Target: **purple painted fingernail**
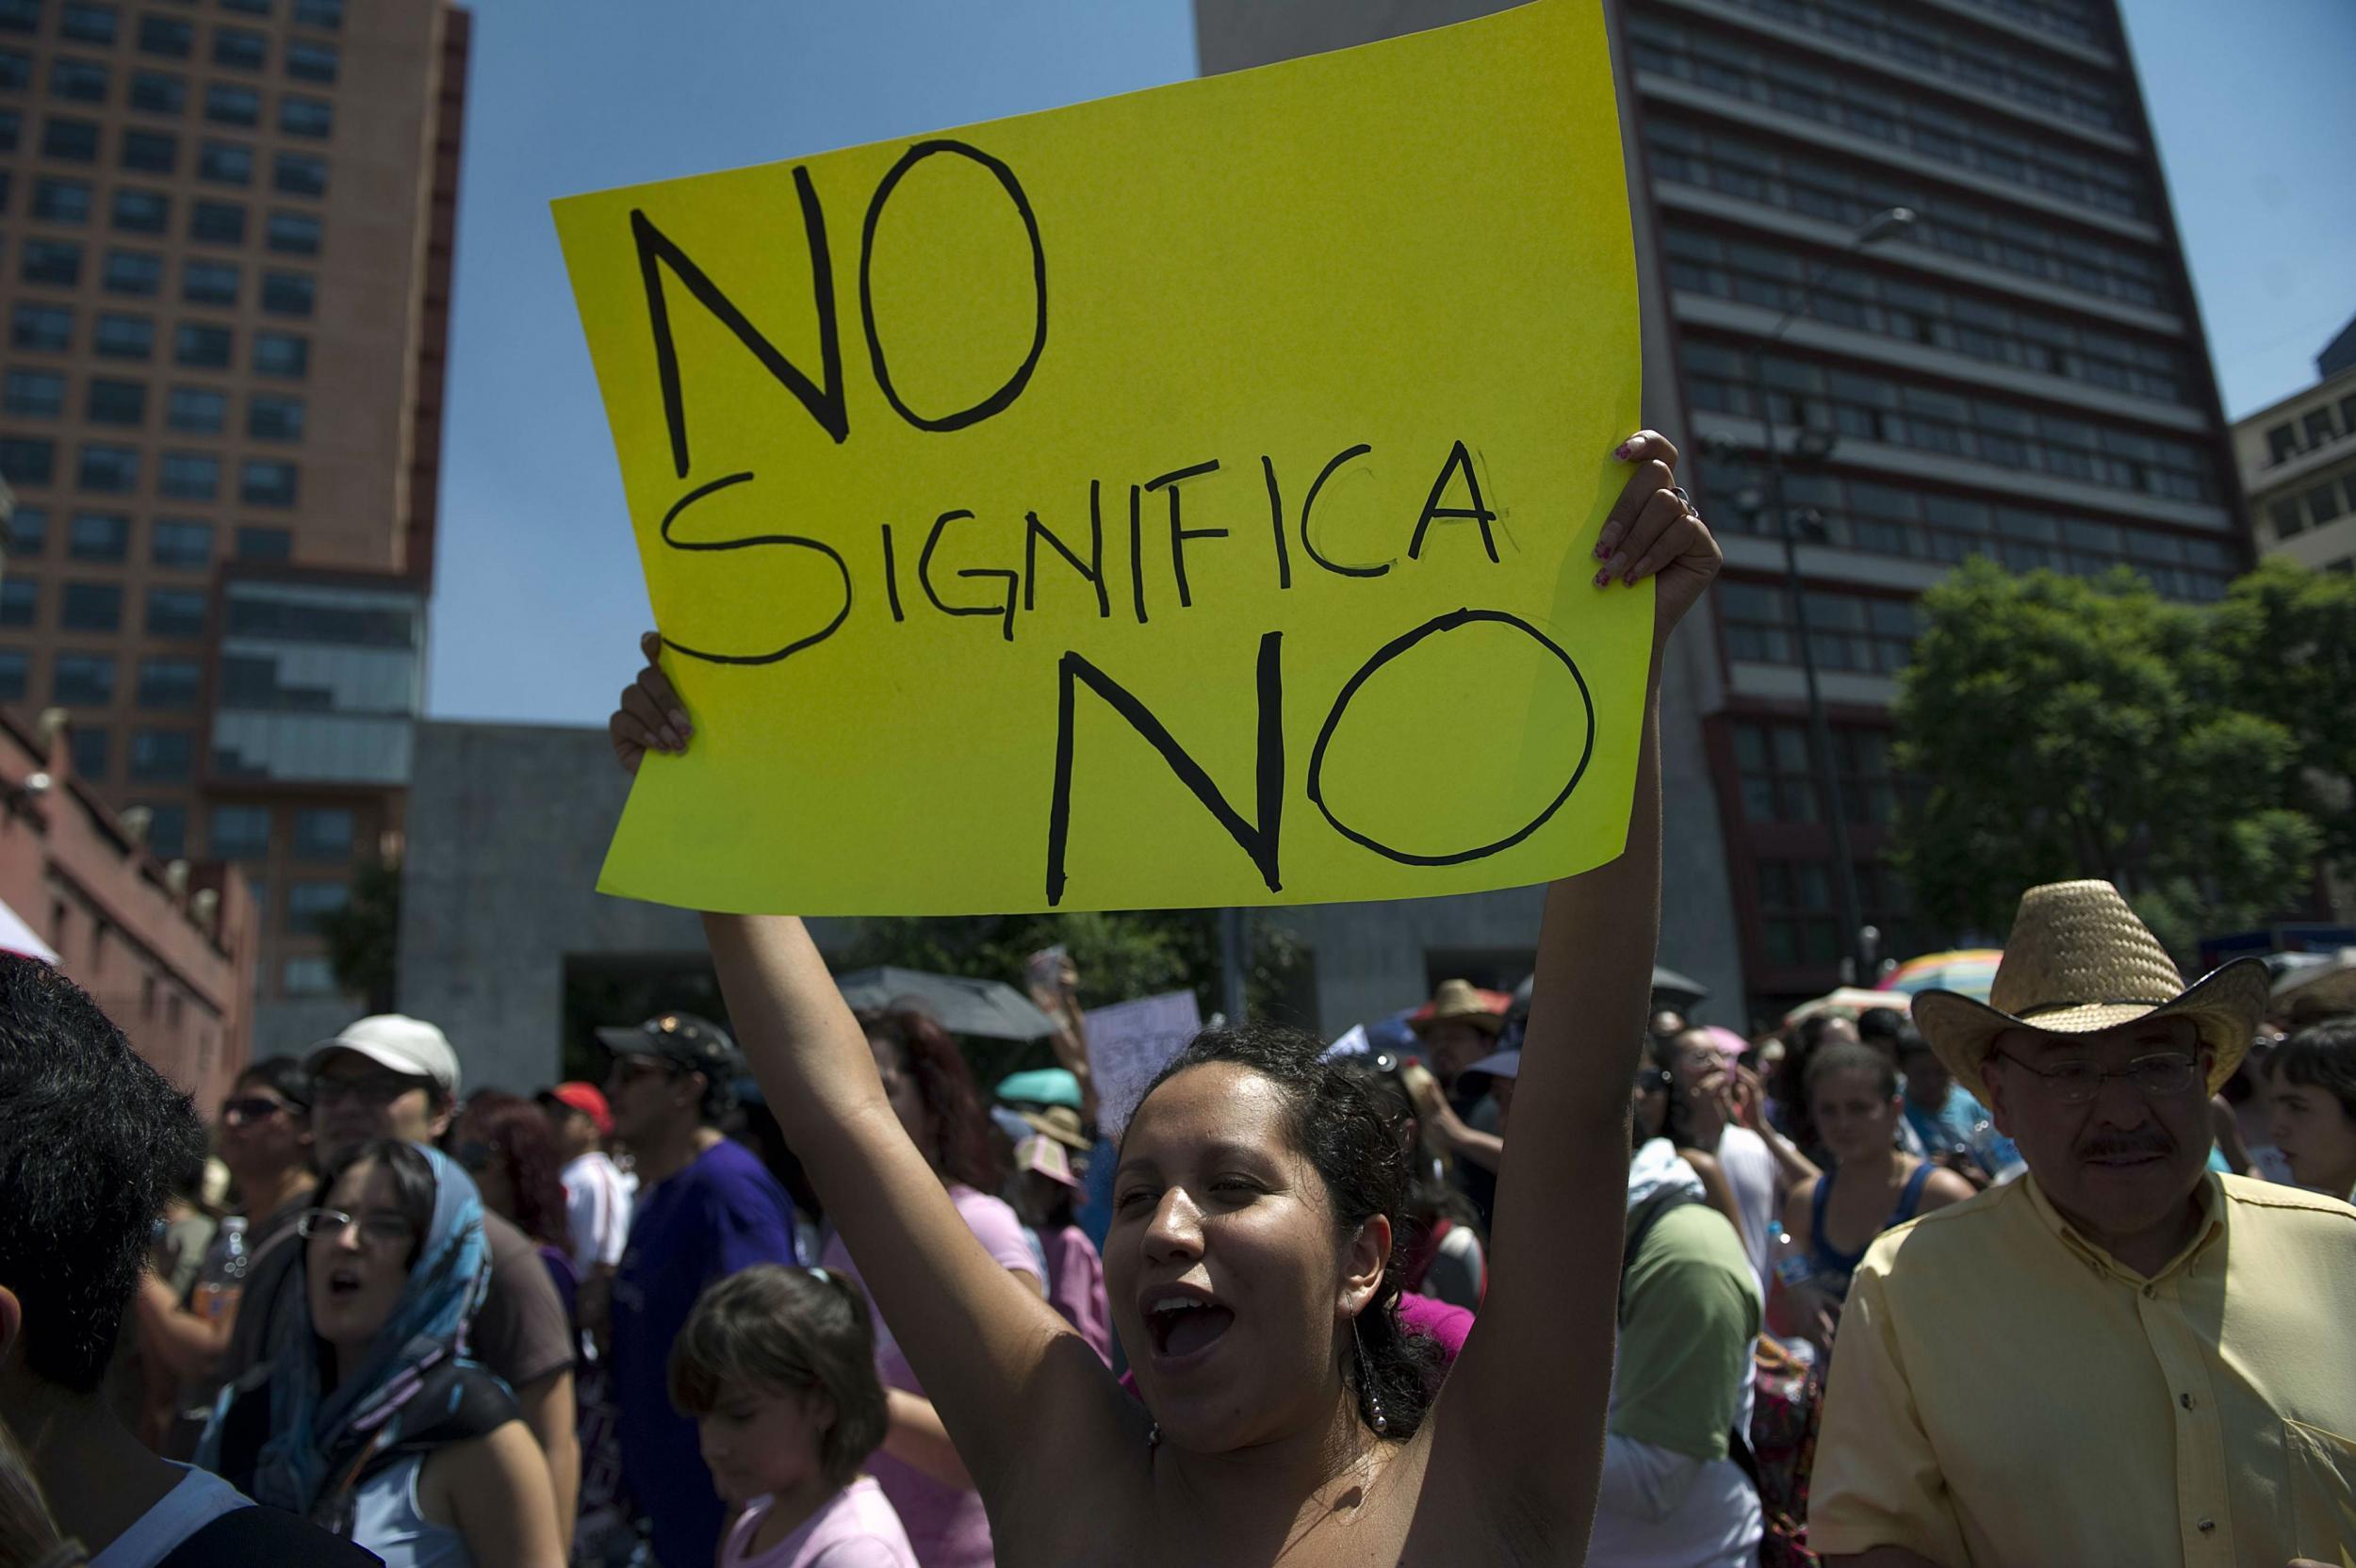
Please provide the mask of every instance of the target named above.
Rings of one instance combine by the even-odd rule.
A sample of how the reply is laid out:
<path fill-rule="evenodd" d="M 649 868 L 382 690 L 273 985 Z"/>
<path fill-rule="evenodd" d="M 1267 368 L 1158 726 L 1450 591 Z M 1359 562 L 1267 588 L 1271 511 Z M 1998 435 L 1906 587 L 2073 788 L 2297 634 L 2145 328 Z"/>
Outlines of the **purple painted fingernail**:
<path fill-rule="evenodd" d="M 668 715 L 673 727 L 682 733 L 692 732 L 692 727 L 684 712 L 676 709 L 671 710 Z"/>
<path fill-rule="evenodd" d="M 1610 579 L 1609 567 L 1597 570 L 1594 581 L 1594 585 L 1598 588 L 1606 587 Z"/>
<path fill-rule="evenodd" d="M 1621 460 L 1626 460 L 1632 456 L 1636 445 L 1632 438 L 1622 443 L 1614 449 L 1613 456 Z"/>

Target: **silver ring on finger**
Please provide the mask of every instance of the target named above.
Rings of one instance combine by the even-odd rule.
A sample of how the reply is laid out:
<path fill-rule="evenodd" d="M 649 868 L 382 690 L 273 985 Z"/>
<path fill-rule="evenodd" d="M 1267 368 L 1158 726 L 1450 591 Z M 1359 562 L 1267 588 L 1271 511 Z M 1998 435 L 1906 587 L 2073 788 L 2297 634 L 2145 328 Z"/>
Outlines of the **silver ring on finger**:
<path fill-rule="evenodd" d="M 1697 514 L 1694 505 L 1688 492 L 1680 485 L 1667 486 L 1667 493 L 1676 497 L 1687 514 L 1692 515 Z"/>

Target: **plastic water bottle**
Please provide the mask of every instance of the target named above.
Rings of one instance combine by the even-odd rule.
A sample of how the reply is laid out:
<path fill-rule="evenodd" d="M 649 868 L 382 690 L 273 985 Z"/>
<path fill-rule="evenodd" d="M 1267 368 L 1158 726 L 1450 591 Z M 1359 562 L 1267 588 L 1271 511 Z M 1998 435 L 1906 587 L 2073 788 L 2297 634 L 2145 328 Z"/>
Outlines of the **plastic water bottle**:
<path fill-rule="evenodd" d="M 203 1265 L 193 1295 L 192 1305 L 197 1315 L 215 1322 L 233 1313 L 240 1297 L 250 1260 L 245 1238 L 247 1220 L 241 1217 L 229 1217 L 221 1221 L 219 1233 Z"/>

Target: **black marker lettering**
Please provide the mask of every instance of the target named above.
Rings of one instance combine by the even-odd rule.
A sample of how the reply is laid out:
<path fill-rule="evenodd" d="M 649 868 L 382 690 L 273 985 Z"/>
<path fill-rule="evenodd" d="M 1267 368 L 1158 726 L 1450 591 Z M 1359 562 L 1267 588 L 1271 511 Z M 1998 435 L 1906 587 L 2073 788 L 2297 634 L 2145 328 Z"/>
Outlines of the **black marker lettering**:
<path fill-rule="evenodd" d="M 1291 585 L 1291 575 L 1284 511 L 1277 474 L 1271 457 L 1264 454 L 1261 460 L 1269 499 L 1272 533 L 1279 571 L 1279 590 L 1288 590 Z"/>
<path fill-rule="evenodd" d="M 1101 619 L 1110 617 L 1109 600 L 1103 574 L 1103 533 L 1100 500 L 1101 482 L 1090 481 L 1090 555 L 1085 564 L 1058 537 L 1042 524 L 1035 511 L 1026 514 L 1023 601 L 1025 612 L 1034 610 L 1037 575 L 1037 544 L 1042 539 L 1094 588 Z"/>
<path fill-rule="evenodd" d="M 1135 617 L 1139 626 L 1148 624 L 1141 556 L 1141 487 L 1132 484 L 1129 488 L 1129 549 Z"/>
<path fill-rule="evenodd" d="M 1382 647 L 1342 686 L 1315 743 L 1308 770 L 1306 794 L 1334 828 L 1349 839 L 1398 863 L 1423 866 L 1453 865 L 1487 858 L 1519 843 L 1550 819 L 1576 789 L 1593 755 L 1595 727 L 1595 706 L 1584 678 L 1567 653 L 1529 623 L 1505 612 L 1464 609 L 1432 619 Z M 1344 824 L 1324 800 L 1322 772 L 1327 750 L 1351 700 L 1375 673 L 1428 638 L 1481 622 L 1504 625 L 1522 632 L 1562 663 L 1576 684 L 1583 705 L 1587 728 L 1579 761 L 1559 793 L 1533 819 L 1508 836 L 1487 844 L 1460 851 L 1428 854 L 1399 850 Z"/>
<path fill-rule="evenodd" d="M 1004 641 L 1012 642 L 1019 581 L 1017 574 L 1009 570 L 970 568 L 957 570 L 957 576 L 966 579 L 1003 580 L 1006 593 L 1002 604 L 954 606 L 943 601 L 933 585 L 931 571 L 934 554 L 947 524 L 957 520 L 972 520 L 975 514 L 967 510 L 954 510 L 939 514 L 931 529 L 918 564 L 920 583 L 935 608 L 953 616 L 1002 616 Z"/>
<path fill-rule="evenodd" d="M 816 539 L 788 534 L 773 534 L 717 541 L 689 541 L 674 538 L 673 528 L 683 513 L 704 498 L 755 479 L 751 472 L 728 475 L 690 491 L 668 510 L 661 527 L 661 537 L 668 547 L 687 552 L 728 551 L 769 545 L 815 550 L 832 562 L 842 578 L 842 607 L 823 629 L 769 652 L 753 655 L 732 655 L 690 647 L 665 636 L 663 644 L 687 657 L 719 664 L 756 665 L 772 663 L 826 640 L 847 620 L 852 601 L 852 579 L 843 557 L 829 546 Z"/>
<path fill-rule="evenodd" d="M 819 327 L 824 385 L 817 385 L 783 356 L 686 253 L 657 228 L 642 210 L 632 209 L 630 220 L 650 321 L 660 381 L 677 477 L 686 479 L 691 464 L 679 364 L 661 270 L 666 266 L 706 310 L 735 335 L 771 375 L 786 387 L 839 445 L 848 434 L 830 263 L 822 209 L 806 170 L 797 166 L 793 173 L 800 201 L 812 273 L 813 310 Z"/>
<path fill-rule="evenodd" d="M 1174 574 L 1181 608 L 1191 608 L 1191 601 L 1184 557 L 1184 543 L 1188 538 L 1227 537 L 1229 531 L 1223 529 L 1188 531 L 1182 527 L 1180 484 L 1185 481 L 1218 471 L 1219 465 L 1216 459 L 1163 475 L 1148 482 L 1145 487 L 1147 491 L 1169 490 L 1170 544 Z"/>
<path fill-rule="evenodd" d="M 1051 907 L 1059 904 L 1066 883 L 1065 858 L 1070 824 L 1077 683 L 1084 682 L 1160 754 L 1171 770 L 1252 859 L 1270 891 L 1281 891 L 1280 851 L 1284 770 L 1280 632 L 1270 631 L 1261 638 L 1256 672 L 1258 712 L 1255 776 L 1256 822 L 1246 821 L 1230 804 L 1205 772 L 1138 699 L 1075 651 L 1066 651 L 1059 666 L 1058 727 L 1047 848 L 1046 897 Z"/>
<path fill-rule="evenodd" d="M 1046 267 L 1039 229 L 1025 191 L 1006 163 L 964 142 L 937 138 L 914 144 L 891 169 L 878 186 L 866 212 L 861 239 L 860 280 L 862 320 L 876 383 L 891 405 L 911 425 L 926 431 L 948 432 L 973 425 L 1006 409 L 1022 393 L 1037 366 L 1045 346 L 1047 328 Z M 901 399 L 891 377 L 874 310 L 871 273 L 878 223 L 887 202 L 902 178 L 922 160 L 940 154 L 956 154 L 978 164 L 997 178 L 1023 221 L 1029 239 L 1036 303 L 1036 323 L 1033 340 L 1023 362 L 998 389 L 970 407 L 936 418 L 919 415 Z"/>
<path fill-rule="evenodd" d="M 892 525 L 887 522 L 881 525 L 881 532 L 884 570 L 890 612 L 895 623 L 904 623 L 906 619 L 900 600 L 896 574 L 896 564 Z"/>
<path fill-rule="evenodd" d="M 1317 564 L 1330 572 L 1347 577 L 1370 578 L 1383 576 L 1391 568 L 1389 564 L 1368 566 L 1350 566 L 1331 561 L 1317 550 L 1311 532 L 1311 515 L 1318 495 L 1327 481 L 1345 463 L 1370 452 L 1370 446 L 1359 443 L 1337 454 L 1326 464 L 1311 485 L 1304 499 L 1299 527 L 1304 550 Z"/>
<path fill-rule="evenodd" d="M 1448 457 L 1432 489 L 1413 536 L 1408 553 L 1410 560 L 1419 559 L 1429 526 L 1436 518 L 1470 519 L 1479 523 L 1485 551 L 1493 564 L 1500 562 L 1489 526 L 1497 515 L 1484 504 L 1468 449 L 1461 439 L 1455 442 Z M 1452 475 L 1461 470 L 1471 496 L 1469 508 L 1444 508 L 1439 505 Z"/>

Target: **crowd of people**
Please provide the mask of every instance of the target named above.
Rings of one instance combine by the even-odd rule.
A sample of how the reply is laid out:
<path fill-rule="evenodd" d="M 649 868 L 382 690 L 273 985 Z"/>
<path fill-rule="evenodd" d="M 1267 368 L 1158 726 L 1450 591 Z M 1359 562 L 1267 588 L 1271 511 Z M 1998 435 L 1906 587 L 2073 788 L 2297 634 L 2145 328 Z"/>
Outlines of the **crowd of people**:
<path fill-rule="evenodd" d="M 678 1011 L 597 1033 L 610 1070 L 526 1097 L 464 1088 L 459 1052 L 431 1021 L 383 1014 L 242 1072 L 208 1131 L 86 995 L 42 964 L 0 955 L 0 1568 L 368 1562 L 401 1568 L 980 1568 L 1002 1563 L 1323 1562 L 1692 1564 L 2287 1563 L 2356 1546 L 2356 1353 L 2335 1321 L 2356 1271 L 2356 1018 L 2271 1019 L 2265 970 L 2234 963 L 2191 985 L 2106 883 L 2029 889 L 1987 1003 L 1946 992 L 1749 1038 L 1659 1009 L 1650 991 L 1662 828 L 1650 706 L 1627 854 L 1549 890 L 1530 1000 L 1513 1009 L 1452 980 L 1415 1016 L 1413 1051 L 1352 1051 L 1262 1023 L 1215 1025 L 1175 1055 L 1121 1126 L 1100 1115 L 1070 967 L 1035 979 L 1061 1065 L 981 1086 L 956 1039 L 918 1007 L 852 1010 L 796 920 L 706 917 L 730 1027 Z M 1716 571 L 1717 548 L 1674 482 L 1675 449 L 1644 432 L 1617 452 L 1634 470 L 1599 548 L 1597 584 L 1658 580 L 1657 647 Z M 625 767 L 693 741 L 654 639 L 612 728 Z"/>

